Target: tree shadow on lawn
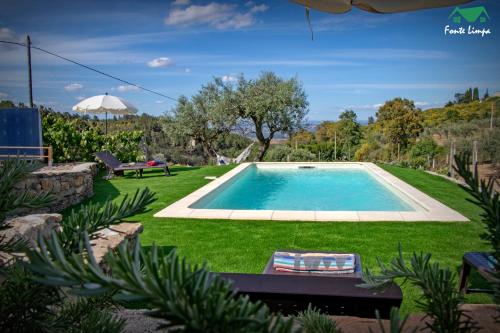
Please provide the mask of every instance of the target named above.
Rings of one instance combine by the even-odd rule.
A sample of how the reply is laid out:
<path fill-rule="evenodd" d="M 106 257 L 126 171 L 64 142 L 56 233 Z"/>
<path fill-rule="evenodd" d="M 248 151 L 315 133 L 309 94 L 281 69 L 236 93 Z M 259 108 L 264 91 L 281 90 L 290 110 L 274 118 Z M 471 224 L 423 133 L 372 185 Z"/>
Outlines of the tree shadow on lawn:
<path fill-rule="evenodd" d="M 174 166 L 170 168 L 172 173 L 178 172 L 182 172 L 196 170 L 200 169 L 200 167 L 198 166 L 188 167 L 190 166 Z"/>
<path fill-rule="evenodd" d="M 165 176 L 164 170 L 162 169 L 145 169 L 143 172 L 143 176 L 142 178 L 137 175 L 135 171 L 129 171 L 125 172 L 123 176 L 115 176 L 115 178 L 132 179 L 141 179 L 155 177 L 169 177 L 169 176 Z M 176 175 L 174 174 L 171 169 L 171 173 L 170 176 L 174 176 Z"/>
<path fill-rule="evenodd" d="M 64 216 L 68 216 L 72 210 L 76 211 L 79 210 L 82 205 L 92 203 L 103 203 L 107 200 L 112 200 L 116 198 L 120 195 L 120 191 L 109 181 L 102 179 L 103 174 L 99 173 L 99 174 L 94 180 L 94 184 L 93 189 L 94 195 L 78 203 L 67 208 L 60 213 Z"/>
<path fill-rule="evenodd" d="M 165 170 L 157 168 L 159 169 L 144 169 L 143 174 L 143 178 L 158 177 L 169 177 L 164 175 L 164 171 Z M 196 167 L 178 166 L 171 166 L 173 167 L 169 167 L 170 171 L 170 176 L 176 176 L 178 172 L 179 173 L 181 172 L 192 171 L 200 169 L 200 167 L 194 166 Z M 127 179 L 133 179 L 137 178 L 136 173 L 135 171 L 128 171 L 126 172 L 125 172 L 124 176 L 114 176 L 117 177 L 121 177 Z"/>

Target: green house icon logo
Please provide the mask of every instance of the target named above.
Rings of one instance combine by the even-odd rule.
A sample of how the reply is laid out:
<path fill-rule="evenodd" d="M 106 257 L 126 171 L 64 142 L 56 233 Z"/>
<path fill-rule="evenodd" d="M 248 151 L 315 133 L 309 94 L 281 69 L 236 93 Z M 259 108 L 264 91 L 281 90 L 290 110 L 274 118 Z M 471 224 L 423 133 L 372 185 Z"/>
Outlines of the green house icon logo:
<path fill-rule="evenodd" d="M 469 23 L 479 22 L 484 23 L 490 19 L 490 18 L 484 6 L 478 6 L 476 7 L 462 8 L 456 7 L 449 16 L 448 19 L 452 19 L 454 23 L 460 24 L 464 20 Z"/>

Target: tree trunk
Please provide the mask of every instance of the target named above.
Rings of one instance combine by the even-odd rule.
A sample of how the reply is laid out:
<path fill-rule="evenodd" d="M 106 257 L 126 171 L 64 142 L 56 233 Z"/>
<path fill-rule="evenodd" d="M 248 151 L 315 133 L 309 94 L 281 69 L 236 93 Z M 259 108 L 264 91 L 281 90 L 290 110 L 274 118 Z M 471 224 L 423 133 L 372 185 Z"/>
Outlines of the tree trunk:
<path fill-rule="evenodd" d="M 216 158 L 216 156 L 214 153 L 213 149 L 211 149 L 211 147 L 206 141 L 202 140 L 201 139 L 202 148 L 203 146 L 204 155 L 206 156 L 207 160 L 207 161 L 211 158 Z"/>
<path fill-rule="evenodd" d="M 270 145 L 270 141 L 271 140 L 267 139 L 263 141 L 264 142 L 259 141 L 259 153 L 257 159 L 259 161 L 263 161 L 263 159 Z"/>

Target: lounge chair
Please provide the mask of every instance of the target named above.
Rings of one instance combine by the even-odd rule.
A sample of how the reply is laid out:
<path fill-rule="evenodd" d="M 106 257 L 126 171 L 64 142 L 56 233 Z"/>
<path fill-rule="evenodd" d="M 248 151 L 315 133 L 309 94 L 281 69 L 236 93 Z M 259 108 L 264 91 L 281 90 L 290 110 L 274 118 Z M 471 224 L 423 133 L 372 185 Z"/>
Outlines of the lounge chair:
<path fill-rule="evenodd" d="M 161 168 L 164 170 L 165 176 L 170 176 L 170 171 L 166 163 L 160 163 L 153 166 L 148 165 L 142 162 L 134 163 L 123 163 L 116 158 L 115 156 L 108 152 L 104 151 L 105 152 L 99 152 L 95 154 L 97 158 L 103 162 L 106 166 L 108 171 L 108 176 L 117 175 L 123 175 L 125 171 L 136 171 L 136 177 L 142 177 L 144 169 Z"/>

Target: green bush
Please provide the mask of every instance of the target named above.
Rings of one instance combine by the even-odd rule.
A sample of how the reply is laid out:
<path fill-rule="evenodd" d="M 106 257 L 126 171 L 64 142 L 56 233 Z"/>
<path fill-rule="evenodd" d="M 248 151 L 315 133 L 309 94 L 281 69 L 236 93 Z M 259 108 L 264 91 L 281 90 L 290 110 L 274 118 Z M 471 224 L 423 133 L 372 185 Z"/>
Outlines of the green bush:
<path fill-rule="evenodd" d="M 271 147 L 268 151 L 265 157 L 265 161 L 280 162 L 288 162 L 286 161 L 295 162 L 299 162 L 312 161 L 316 159 L 316 155 L 312 153 L 308 150 L 303 148 L 293 149 L 286 145 L 276 145 Z"/>
<path fill-rule="evenodd" d="M 432 159 L 443 151 L 443 148 L 437 145 L 433 139 L 429 138 L 424 138 L 413 145 L 409 151 L 408 155 L 409 159 L 408 163 L 410 167 L 419 168 L 426 167 Z"/>
<path fill-rule="evenodd" d="M 271 146 L 271 147 L 268 151 L 265 157 L 265 161 L 286 162 L 287 160 L 287 156 L 291 155 L 292 149 L 292 148 L 286 145 L 274 145 L 276 146 Z"/>
<path fill-rule="evenodd" d="M 104 137 L 104 144 L 100 150 L 104 150 L 109 151 L 115 155 L 120 161 L 125 162 L 131 162 L 140 160 L 144 160 L 144 156 L 142 154 L 139 149 L 139 145 L 142 139 L 143 135 L 143 131 L 133 131 L 129 132 L 125 131 L 124 132 L 120 132 L 110 135 Z"/>
<path fill-rule="evenodd" d="M 104 150 L 110 151 L 120 160 L 126 162 L 137 161 L 140 157 L 139 145 L 143 136 L 143 131 L 127 131 L 117 132 L 107 136 L 102 133 L 98 125 L 79 117 L 66 114 L 62 114 L 41 108 L 42 119 L 43 141 L 45 146 L 51 146 L 53 149 L 53 157 L 55 162 L 69 162 L 94 161 L 96 152 Z"/>

